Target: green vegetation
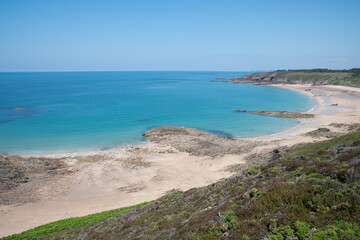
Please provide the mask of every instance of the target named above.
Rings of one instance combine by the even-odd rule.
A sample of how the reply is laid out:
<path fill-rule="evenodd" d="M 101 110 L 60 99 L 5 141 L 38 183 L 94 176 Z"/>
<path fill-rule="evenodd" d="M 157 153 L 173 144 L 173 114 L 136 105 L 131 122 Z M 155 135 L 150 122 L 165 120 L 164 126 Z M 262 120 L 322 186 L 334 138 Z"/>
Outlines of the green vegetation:
<path fill-rule="evenodd" d="M 299 221 L 295 222 L 294 226 L 286 225 L 282 225 L 276 228 L 271 228 L 268 237 L 273 240 L 293 239 L 296 237 L 300 240 L 310 239 L 311 240 L 326 240 L 349 239 L 358 239 L 360 236 L 360 229 L 358 225 L 354 223 L 352 224 L 346 222 L 342 220 L 338 221 L 334 221 L 336 222 L 332 225 L 326 225 L 324 228 L 314 229 L 313 233 L 311 233 L 312 229 L 308 223 Z"/>
<path fill-rule="evenodd" d="M 167 196 L 169 200 L 171 200 L 177 195 L 181 194 L 183 192 L 179 190 L 175 190 L 171 192 L 167 195 Z"/>
<path fill-rule="evenodd" d="M 296 232 L 296 236 L 300 239 L 304 239 L 308 238 L 310 230 L 311 230 L 310 225 L 308 223 L 300 221 L 296 221 L 294 224 L 294 225 Z"/>
<path fill-rule="evenodd" d="M 325 81 L 330 84 L 337 85 L 342 85 L 360 87 L 360 68 L 354 68 L 349 70 L 340 70 L 318 69 L 302 70 L 298 70 L 278 71 L 275 76 L 278 78 L 286 78 L 290 81 L 315 82 L 320 81 Z"/>
<path fill-rule="evenodd" d="M 348 144 L 352 142 L 360 141 L 360 132 L 356 132 L 354 133 L 349 134 L 333 139 L 329 140 L 305 145 L 305 146 L 294 149 L 288 153 L 287 153 L 286 157 L 290 159 L 291 158 L 302 156 L 302 155 L 320 151 L 336 146 L 340 144 Z"/>
<path fill-rule="evenodd" d="M 310 72 L 294 71 L 292 72 L 280 72 L 276 74 L 277 79 L 278 78 L 285 78 L 290 79 L 294 81 L 304 81 L 302 82 L 311 81 L 340 81 L 338 80 L 343 79 L 346 77 L 351 77 L 352 75 L 351 73 L 343 72 Z"/>
<path fill-rule="evenodd" d="M 83 217 L 76 217 L 65 219 L 50 223 L 31 229 L 20 234 L 15 234 L 7 237 L 1 238 L 5 240 L 16 239 L 25 239 L 29 240 L 32 239 L 47 238 L 51 238 L 52 236 L 59 235 L 66 230 L 77 229 L 84 226 L 95 223 L 98 223 L 105 220 L 128 212 L 131 210 L 149 204 L 146 202 L 137 205 L 106 211 L 100 213 L 88 215 Z"/>
<path fill-rule="evenodd" d="M 349 86 L 360 87 L 360 68 L 354 68 L 347 70 L 340 70 L 318 69 L 311 69 L 289 70 L 279 70 L 271 72 L 257 73 L 252 74 L 252 75 L 256 81 L 268 79 L 272 79 L 271 82 L 297 82 L 312 83 L 317 84 L 317 83 L 337 85 L 342 85 Z"/>
<path fill-rule="evenodd" d="M 279 157 L 262 166 L 254 166 L 247 169 L 241 174 L 205 187 L 193 189 L 185 192 L 174 191 L 143 207 L 134 209 L 126 213 L 121 211 L 100 219 L 83 221 L 78 226 L 59 221 L 55 223 L 45 225 L 23 233 L 29 235 L 19 235 L 10 237 L 6 239 L 85 239 L 116 239 L 262 239 L 266 238 L 279 240 L 292 239 L 304 240 L 347 239 L 360 239 L 360 131 L 331 140 L 305 145 L 277 155 Z"/>
<path fill-rule="evenodd" d="M 245 170 L 244 169 L 244 174 L 249 176 L 258 174 L 260 170 L 260 166 L 255 166 L 257 165 L 253 166 Z"/>

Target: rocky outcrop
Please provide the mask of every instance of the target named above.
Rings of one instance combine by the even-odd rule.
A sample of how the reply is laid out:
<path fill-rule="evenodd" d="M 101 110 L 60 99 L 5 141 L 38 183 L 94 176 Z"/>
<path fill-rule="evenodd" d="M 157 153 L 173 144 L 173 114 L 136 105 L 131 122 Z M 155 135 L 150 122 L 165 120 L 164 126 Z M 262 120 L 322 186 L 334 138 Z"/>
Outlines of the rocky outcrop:
<path fill-rule="evenodd" d="M 329 126 L 342 129 L 348 132 L 355 132 L 360 131 L 360 123 L 344 124 L 346 123 L 331 123 Z"/>
<path fill-rule="evenodd" d="M 251 113 L 255 114 L 266 115 L 270 116 L 286 118 L 314 118 L 314 116 L 313 114 L 305 113 L 294 112 L 282 111 L 267 111 L 263 110 L 255 111 L 237 110 L 234 111 L 237 112 Z"/>
<path fill-rule="evenodd" d="M 6 157 L 2 156 L 0 156 L 0 191 L 5 190 L 7 190 L 13 188 L 19 184 L 20 183 L 25 183 L 28 181 L 28 177 L 26 176 L 24 171 L 21 167 L 14 164 L 9 161 Z"/>
<path fill-rule="evenodd" d="M 166 126 L 164 127 L 158 127 L 148 131 L 143 134 L 143 136 L 152 141 L 157 143 L 169 145 L 175 148 L 180 151 L 189 153 L 189 154 L 197 156 L 208 156 L 212 157 L 223 156 L 227 154 L 241 154 L 250 151 L 254 147 L 261 143 L 256 142 L 252 142 L 229 138 L 227 137 L 210 134 L 204 131 L 199 130 L 191 128 L 180 127 L 172 126 Z"/>
<path fill-rule="evenodd" d="M 0 155 L 0 204 L 6 205 L 11 204 L 20 204 L 30 202 L 35 200 L 39 197 L 37 191 L 64 174 L 70 173 L 67 169 L 65 164 L 61 159 L 39 158 L 32 157 L 26 158 L 14 155 Z"/>
<path fill-rule="evenodd" d="M 308 136 L 315 138 L 334 138 L 343 135 L 343 133 L 336 132 L 332 132 L 330 129 L 326 128 L 318 128 L 318 129 L 308 132 L 303 135 Z"/>
<path fill-rule="evenodd" d="M 276 72 L 263 72 L 246 74 L 240 78 L 233 78 L 229 80 L 224 81 L 222 82 L 241 83 L 246 83 L 264 85 L 270 84 L 287 83 L 296 83 L 296 81 L 290 81 L 286 78 L 280 78 L 276 76 L 278 72 L 274 71 Z"/>

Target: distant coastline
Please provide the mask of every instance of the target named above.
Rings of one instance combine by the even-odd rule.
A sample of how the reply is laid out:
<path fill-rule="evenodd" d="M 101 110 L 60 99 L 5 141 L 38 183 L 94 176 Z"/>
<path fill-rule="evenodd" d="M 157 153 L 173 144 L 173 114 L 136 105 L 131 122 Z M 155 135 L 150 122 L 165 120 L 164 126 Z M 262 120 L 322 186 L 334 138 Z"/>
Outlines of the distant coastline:
<path fill-rule="evenodd" d="M 360 87 L 360 68 L 353 68 L 348 70 L 340 70 L 318 69 L 289 70 L 280 70 L 269 72 L 259 72 L 247 74 L 239 78 L 232 78 L 229 80 L 224 79 L 220 79 L 216 80 L 221 82 L 242 83 L 247 83 L 265 85 L 288 84 L 300 84 L 323 85 L 338 85 L 356 87 Z"/>

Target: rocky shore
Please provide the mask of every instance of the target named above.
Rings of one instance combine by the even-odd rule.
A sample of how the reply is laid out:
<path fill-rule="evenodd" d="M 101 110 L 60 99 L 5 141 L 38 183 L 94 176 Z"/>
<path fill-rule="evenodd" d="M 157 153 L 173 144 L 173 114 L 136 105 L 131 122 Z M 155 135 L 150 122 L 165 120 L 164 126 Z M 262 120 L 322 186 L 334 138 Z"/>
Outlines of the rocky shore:
<path fill-rule="evenodd" d="M 272 116 L 276 117 L 287 118 L 303 118 L 305 119 L 310 118 L 314 118 L 314 114 L 296 112 L 280 111 L 269 111 L 263 110 L 255 111 L 237 110 L 234 111 L 236 112 L 249 113 L 256 114 Z"/>
<path fill-rule="evenodd" d="M 227 154 L 242 154 L 250 151 L 256 146 L 261 144 L 258 142 L 253 142 L 213 135 L 197 129 L 171 126 L 167 126 L 165 127 L 158 127 L 148 131 L 143 134 L 147 139 L 154 142 L 171 146 L 182 152 L 186 152 L 195 156 L 205 156 L 216 157 L 223 156 Z"/>
<path fill-rule="evenodd" d="M 9 156 L 5 155 L 0 156 L 0 205 L 17 204 L 22 204 L 38 200 L 40 197 L 37 191 L 57 180 L 62 176 L 72 172 L 67 168 L 68 166 L 61 159 L 43 158 L 38 158 L 32 157 L 26 158 L 14 155 Z"/>

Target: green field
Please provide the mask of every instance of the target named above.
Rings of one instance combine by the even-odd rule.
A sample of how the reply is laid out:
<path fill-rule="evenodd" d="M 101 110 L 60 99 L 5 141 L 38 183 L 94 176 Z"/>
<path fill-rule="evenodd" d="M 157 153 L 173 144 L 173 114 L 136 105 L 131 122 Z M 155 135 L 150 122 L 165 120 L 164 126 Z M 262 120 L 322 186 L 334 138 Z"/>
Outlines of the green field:
<path fill-rule="evenodd" d="M 360 87 L 360 69 L 358 68 L 347 70 L 329 70 L 325 69 L 303 70 L 298 70 L 278 71 L 274 72 L 276 73 L 275 78 L 282 79 L 286 78 L 290 81 L 313 82 L 323 81 L 327 81 L 329 84 L 338 85 L 351 86 Z"/>

